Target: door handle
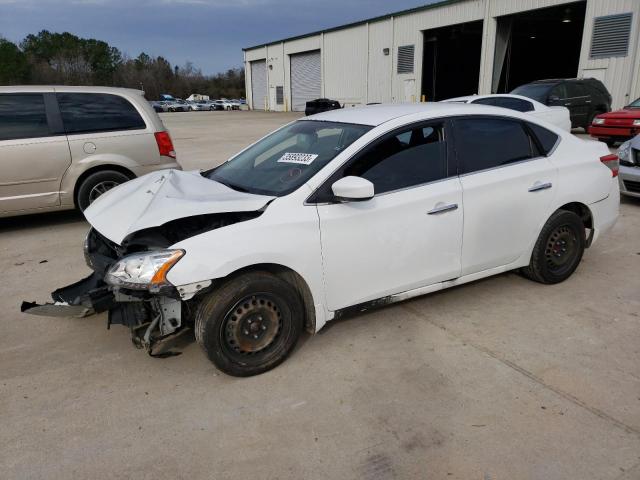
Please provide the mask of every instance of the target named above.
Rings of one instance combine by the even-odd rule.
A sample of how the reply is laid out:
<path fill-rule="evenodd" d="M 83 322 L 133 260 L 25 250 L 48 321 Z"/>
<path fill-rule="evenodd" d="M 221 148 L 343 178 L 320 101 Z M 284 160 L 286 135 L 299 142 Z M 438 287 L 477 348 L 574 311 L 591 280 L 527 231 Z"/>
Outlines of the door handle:
<path fill-rule="evenodd" d="M 449 211 L 455 210 L 458 208 L 458 204 L 444 204 L 440 202 L 431 210 L 426 213 L 430 215 L 431 215 L 443 213 Z"/>
<path fill-rule="evenodd" d="M 552 188 L 552 183 L 550 182 L 543 183 L 539 182 L 537 182 L 527 190 L 529 191 L 527 192 L 535 192 L 547 189 Z"/>

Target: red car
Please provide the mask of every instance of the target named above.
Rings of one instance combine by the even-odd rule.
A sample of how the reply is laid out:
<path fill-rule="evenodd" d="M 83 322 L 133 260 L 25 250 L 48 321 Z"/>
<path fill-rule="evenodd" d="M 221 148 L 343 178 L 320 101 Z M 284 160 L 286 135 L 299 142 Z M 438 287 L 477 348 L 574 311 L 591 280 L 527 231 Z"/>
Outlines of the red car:
<path fill-rule="evenodd" d="M 630 104 L 619 110 L 601 114 L 595 117 L 589 129 L 590 135 L 606 143 L 610 146 L 619 141 L 622 142 L 631 138 L 640 133 L 640 97 Z"/>

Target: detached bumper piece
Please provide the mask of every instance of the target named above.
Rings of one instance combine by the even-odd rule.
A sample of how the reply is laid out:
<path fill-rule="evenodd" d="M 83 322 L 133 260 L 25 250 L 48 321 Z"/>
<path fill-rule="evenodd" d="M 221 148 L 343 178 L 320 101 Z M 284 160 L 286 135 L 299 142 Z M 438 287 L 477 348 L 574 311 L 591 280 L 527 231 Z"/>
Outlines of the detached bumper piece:
<path fill-rule="evenodd" d="M 22 312 L 40 316 L 71 317 L 81 318 L 105 311 L 115 306 L 114 295 L 104 283 L 98 273 L 94 272 L 86 278 L 65 287 L 55 290 L 51 295 L 54 303 L 39 304 L 24 301 L 21 306 Z"/>
<path fill-rule="evenodd" d="M 153 295 L 131 292 L 131 295 L 110 287 L 102 281 L 102 273 L 95 272 L 89 276 L 75 283 L 56 290 L 51 294 L 53 303 L 40 304 L 24 301 L 21 306 L 21 312 L 41 316 L 82 318 L 98 313 L 108 311 L 108 328 L 116 323 L 130 328 L 132 341 L 136 348 L 145 349 L 150 356 L 162 358 L 177 355 L 181 352 L 163 351 L 172 340 L 189 330 L 183 323 L 182 314 L 182 303 L 179 298 L 159 295 Z"/>

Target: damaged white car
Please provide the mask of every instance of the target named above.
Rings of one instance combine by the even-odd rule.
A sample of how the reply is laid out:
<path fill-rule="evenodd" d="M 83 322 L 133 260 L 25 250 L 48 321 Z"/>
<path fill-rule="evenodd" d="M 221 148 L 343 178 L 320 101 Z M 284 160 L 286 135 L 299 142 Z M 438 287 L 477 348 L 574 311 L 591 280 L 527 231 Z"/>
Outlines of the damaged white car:
<path fill-rule="evenodd" d="M 207 172 L 160 171 L 123 184 L 100 197 L 84 212 L 92 227 L 84 244 L 86 263 L 95 271 L 90 277 L 53 293 L 54 304 L 23 303 L 23 311 L 41 315 L 82 316 L 108 310 L 108 323 L 129 326 L 135 344 L 155 355 L 165 354 L 169 340 L 190 328 L 211 361 L 221 370 L 235 376 L 255 375 L 275 367 L 291 353 L 302 331 L 317 332 L 327 321 L 351 312 L 420 295 L 514 269 L 541 283 L 557 283 L 569 277 L 577 267 L 586 248 L 615 223 L 618 213 L 617 158 L 600 142 L 587 142 L 525 114 L 492 107 L 445 104 L 381 105 L 327 112 L 293 122 L 272 133 L 218 167 Z"/>

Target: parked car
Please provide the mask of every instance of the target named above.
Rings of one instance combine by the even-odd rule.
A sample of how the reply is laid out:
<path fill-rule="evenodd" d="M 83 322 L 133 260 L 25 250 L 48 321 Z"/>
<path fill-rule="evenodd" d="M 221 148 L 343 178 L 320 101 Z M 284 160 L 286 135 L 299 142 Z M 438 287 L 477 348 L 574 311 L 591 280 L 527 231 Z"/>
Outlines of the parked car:
<path fill-rule="evenodd" d="M 2 167 L 2 177 L 0 181 L 0 217 L 74 208 L 84 209 L 104 192 L 131 179 L 159 169 L 180 168 L 171 139 L 158 115 L 138 90 L 95 87 L 39 86 L 0 87 L 0 163 Z"/>
<path fill-rule="evenodd" d="M 619 177 L 621 193 L 625 195 L 640 198 L 640 135 L 636 135 L 633 139 L 627 141 L 621 145 L 618 151 L 618 155 L 620 163 Z"/>
<path fill-rule="evenodd" d="M 445 100 L 442 102 L 464 103 L 488 105 L 524 112 L 525 112 L 542 120 L 547 121 L 567 131 L 571 131 L 571 123 L 569 110 L 565 107 L 556 106 L 549 107 L 535 100 L 518 95 L 508 94 L 493 94 L 491 95 L 476 95 L 460 97 Z"/>
<path fill-rule="evenodd" d="M 586 249 L 615 223 L 619 210 L 618 162 L 603 143 L 583 140 L 527 114 L 486 106 L 435 103 L 383 105 L 326 112 L 285 125 L 214 169 L 205 172 L 168 170 L 151 174 L 111 190 L 84 212 L 92 227 L 85 243 L 86 259 L 94 272 L 92 277 L 53 293 L 57 305 L 23 304 L 22 310 L 37 314 L 70 316 L 109 310 L 109 323 L 129 325 L 135 342 L 155 354 L 158 346 L 189 327 L 209 358 L 220 370 L 237 377 L 258 374 L 279 365 L 292 351 L 303 329 L 316 333 L 330 320 L 377 305 L 384 305 L 518 268 L 530 279 L 550 285 L 567 279 L 576 269 Z"/>
<path fill-rule="evenodd" d="M 225 110 L 229 111 L 234 109 L 234 107 L 232 103 L 225 99 L 214 100 L 215 108 L 217 110 Z"/>
<path fill-rule="evenodd" d="M 339 102 L 325 98 L 321 98 L 307 102 L 306 101 L 305 115 L 307 116 L 312 115 L 323 112 L 342 108 Z"/>
<path fill-rule="evenodd" d="M 186 101 L 181 99 L 173 99 L 175 100 L 171 100 L 167 101 L 168 105 L 168 110 L 171 112 L 185 112 L 190 110 L 191 108 L 190 104 Z"/>
<path fill-rule="evenodd" d="M 596 116 L 611 110 L 612 97 L 604 85 L 599 80 L 591 78 L 584 79 L 562 79 L 540 80 L 517 87 L 511 93 L 531 98 L 549 106 L 563 106 L 569 109 L 573 128 L 582 127 L 587 130 Z"/>
<path fill-rule="evenodd" d="M 150 102 L 149 102 L 152 107 L 156 112 L 161 113 L 167 111 L 162 103 L 163 102 L 156 101 L 152 101 Z"/>
<path fill-rule="evenodd" d="M 629 139 L 640 133 L 640 97 L 622 109 L 598 115 L 593 121 L 589 129 L 590 135 L 612 146 L 615 142 L 624 141 Z"/>
<path fill-rule="evenodd" d="M 196 100 L 198 101 L 193 101 L 190 105 L 191 110 L 194 111 L 207 111 L 211 110 L 211 106 L 208 100 Z"/>

